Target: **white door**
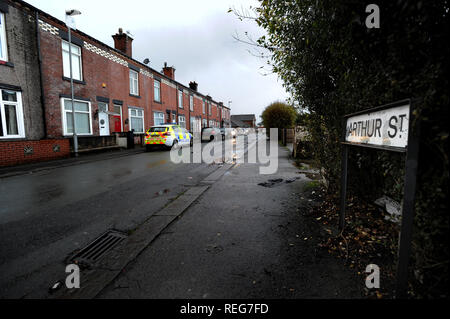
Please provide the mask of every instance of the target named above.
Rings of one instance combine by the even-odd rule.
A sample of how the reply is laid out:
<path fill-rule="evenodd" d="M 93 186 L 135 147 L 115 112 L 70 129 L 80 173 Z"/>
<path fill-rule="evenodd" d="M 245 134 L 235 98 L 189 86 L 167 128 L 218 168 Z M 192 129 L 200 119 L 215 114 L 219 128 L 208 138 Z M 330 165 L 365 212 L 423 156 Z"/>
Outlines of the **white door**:
<path fill-rule="evenodd" d="M 99 126 L 99 130 L 100 136 L 106 136 L 110 135 L 109 124 L 109 116 L 107 113 L 108 109 L 108 105 L 105 103 L 99 103 L 98 106 L 99 110 L 98 114 Z"/>

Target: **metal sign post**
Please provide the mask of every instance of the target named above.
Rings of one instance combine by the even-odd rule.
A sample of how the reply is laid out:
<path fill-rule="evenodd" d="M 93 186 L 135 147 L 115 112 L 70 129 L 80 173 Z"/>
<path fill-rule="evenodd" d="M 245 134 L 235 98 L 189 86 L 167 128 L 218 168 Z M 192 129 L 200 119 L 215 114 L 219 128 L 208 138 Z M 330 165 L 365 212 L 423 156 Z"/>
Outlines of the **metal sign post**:
<path fill-rule="evenodd" d="M 343 116 L 343 134 L 341 168 L 340 218 L 339 226 L 342 231 L 345 226 L 345 218 L 347 183 L 348 149 L 352 146 L 368 147 L 376 149 L 406 153 L 404 188 L 401 229 L 399 237 L 395 298 L 406 298 L 407 285 L 408 265 L 411 252 L 412 231 L 414 216 L 414 201 L 415 195 L 419 145 L 419 125 L 414 116 L 414 103 L 408 99 L 359 112 Z"/>

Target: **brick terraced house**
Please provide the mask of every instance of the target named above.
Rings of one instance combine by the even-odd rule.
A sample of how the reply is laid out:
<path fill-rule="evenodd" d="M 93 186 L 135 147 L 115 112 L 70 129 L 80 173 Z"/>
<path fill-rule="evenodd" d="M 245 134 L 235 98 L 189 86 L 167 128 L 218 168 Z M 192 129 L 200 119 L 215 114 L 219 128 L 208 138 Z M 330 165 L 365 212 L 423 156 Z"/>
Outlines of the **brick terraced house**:
<path fill-rule="evenodd" d="M 143 134 L 148 127 L 164 123 L 177 123 L 193 132 L 207 126 L 220 127 L 230 127 L 230 109 L 211 97 L 200 93 L 196 82 L 190 82 L 187 87 L 175 80 L 175 67 L 165 64 L 159 72 L 132 58 L 132 37 L 120 29 L 113 35 L 114 49 L 78 30 L 72 30 L 72 64 L 74 84 L 76 133 L 79 137 L 80 150 L 115 145 L 117 133 L 132 131 L 137 135 Z M 73 132 L 70 82 L 68 30 L 65 23 L 22 1 L 0 0 L 0 85 L 1 93 L 0 166 L 19 164 L 24 162 L 50 159 L 69 155 Z"/>

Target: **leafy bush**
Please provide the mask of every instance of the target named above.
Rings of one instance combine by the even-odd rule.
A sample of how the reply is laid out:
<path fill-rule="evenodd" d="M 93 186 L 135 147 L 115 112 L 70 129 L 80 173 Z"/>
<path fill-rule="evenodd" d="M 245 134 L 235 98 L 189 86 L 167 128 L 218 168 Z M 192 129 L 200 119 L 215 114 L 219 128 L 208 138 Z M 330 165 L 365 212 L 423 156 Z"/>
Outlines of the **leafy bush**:
<path fill-rule="evenodd" d="M 295 109 L 291 106 L 281 102 L 275 102 L 267 106 L 263 112 L 261 117 L 262 117 L 264 127 L 269 128 L 277 128 L 281 129 L 286 128 L 291 128 L 294 126 L 297 115 Z"/>

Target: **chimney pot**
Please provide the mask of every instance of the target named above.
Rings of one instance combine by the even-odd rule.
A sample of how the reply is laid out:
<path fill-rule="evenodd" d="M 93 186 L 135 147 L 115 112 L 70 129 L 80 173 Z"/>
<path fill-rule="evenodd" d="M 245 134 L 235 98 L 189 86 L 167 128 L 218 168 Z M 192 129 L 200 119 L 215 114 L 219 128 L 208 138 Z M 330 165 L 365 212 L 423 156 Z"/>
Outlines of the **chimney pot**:
<path fill-rule="evenodd" d="M 164 63 L 163 71 L 164 75 L 165 75 L 173 80 L 175 80 L 175 68 L 173 66 L 169 67 L 167 66 L 167 62 Z"/>
<path fill-rule="evenodd" d="M 122 28 L 119 28 L 118 33 L 112 36 L 114 40 L 114 48 L 122 52 L 126 55 L 130 57 L 132 57 L 132 44 L 133 38 L 124 33 Z"/>
<path fill-rule="evenodd" d="M 189 86 L 192 90 L 197 91 L 198 89 L 198 85 L 195 81 L 191 81 L 190 83 L 189 81 Z"/>

